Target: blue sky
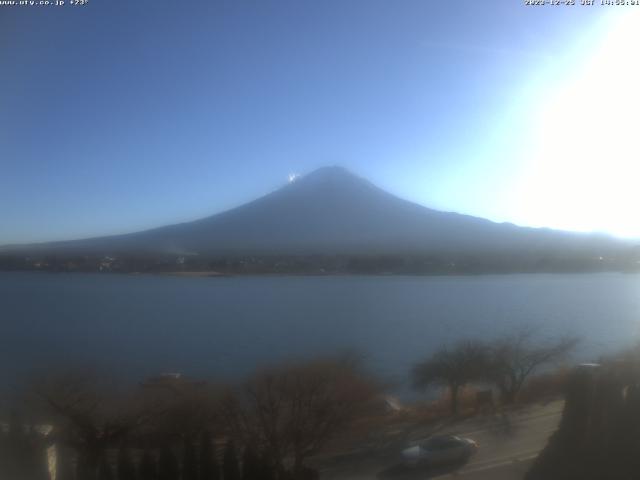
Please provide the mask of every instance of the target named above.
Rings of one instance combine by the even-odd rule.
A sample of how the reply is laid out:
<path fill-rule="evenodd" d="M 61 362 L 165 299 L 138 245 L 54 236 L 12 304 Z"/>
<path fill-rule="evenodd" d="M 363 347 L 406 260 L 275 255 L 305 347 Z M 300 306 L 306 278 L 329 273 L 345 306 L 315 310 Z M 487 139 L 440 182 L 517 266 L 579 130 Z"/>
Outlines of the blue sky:
<path fill-rule="evenodd" d="M 92 0 L 84 7 L 0 7 L 0 243 L 40 241 L 127 232 L 205 216 L 237 205 L 284 185 L 290 172 L 305 174 L 322 165 L 340 164 L 398 195 L 431 207 L 528 225 L 640 235 L 640 222 L 628 223 L 627 209 L 633 202 L 624 194 L 637 190 L 624 180 L 633 177 L 635 142 L 618 143 L 617 165 L 605 179 L 602 173 L 612 161 L 589 152 L 607 152 L 621 132 L 608 126 L 604 133 L 584 132 L 586 118 L 602 122 L 604 114 L 625 115 L 640 98 L 620 76 L 635 62 L 631 7 L 525 7 L 521 1 L 306 1 L 202 1 L 180 2 Z M 586 138 L 597 144 L 574 148 Z M 613 221 L 607 213 L 613 207 L 620 213 Z M 598 184 L 598 200 L 590 197 Z M 626 116 L 626 129 L 635 117 Z"/>

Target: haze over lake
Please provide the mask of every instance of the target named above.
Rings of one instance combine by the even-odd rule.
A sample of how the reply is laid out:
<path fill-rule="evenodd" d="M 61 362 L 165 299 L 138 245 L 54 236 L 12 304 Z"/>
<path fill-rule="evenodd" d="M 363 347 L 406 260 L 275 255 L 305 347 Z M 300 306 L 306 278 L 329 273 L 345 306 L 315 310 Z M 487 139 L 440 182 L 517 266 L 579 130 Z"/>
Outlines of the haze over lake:
<path fill-rule="evenodd" d="M 377 276 L 295 277 L 273 276 L 217 278 L 186 278 L 144 275 L 0 273 L 0 304 L 4 305 L 0 374 L 5 378 L 16 378 L 34 370 L 42 370 L 62 364 L 97 365 L 115 370 L 135 381 L 162 372 L 180 372 L 196 376 L 232 377 L 250 372 L 254 367 L 280 359 L 354 349 L 366 355 L 368 368 L 385 378 L 405 382 L 409 366 L 441 345 L 465 337 L 486 339 L 525 324 L 535 326 L 543 337 L 569 333 L 583 337 L 579 360 L 593 360 L 599 354 L 634 343 L 640 333 L 640 276 L 634 274 L 528 275 L 425 277 Z"/>

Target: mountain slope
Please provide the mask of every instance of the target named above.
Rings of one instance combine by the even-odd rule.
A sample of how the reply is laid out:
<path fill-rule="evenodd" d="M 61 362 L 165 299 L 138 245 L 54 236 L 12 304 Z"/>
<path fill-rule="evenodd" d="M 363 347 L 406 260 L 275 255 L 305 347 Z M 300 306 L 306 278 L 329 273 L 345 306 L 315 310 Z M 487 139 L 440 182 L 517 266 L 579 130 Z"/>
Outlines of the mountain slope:
<path fill-rule="evenodd" d="M 617 246 L 618 242 L 603 235 L 588 235 L 542 229 L 524 228 L 459 214 L 436 211 L 398 198 L 340 167 L 324 167 L 272 193 L 237 208 L 199 220 L 131 234 L 74 241 L 48 243 L 12 248 L 22 250 L 48 250 L 106 254 L 127 253 L 269 254 L 389 253 L 438 253 L 445 252 L 466 253 L 541 251 L 564 249 L 606 251 Z"/>

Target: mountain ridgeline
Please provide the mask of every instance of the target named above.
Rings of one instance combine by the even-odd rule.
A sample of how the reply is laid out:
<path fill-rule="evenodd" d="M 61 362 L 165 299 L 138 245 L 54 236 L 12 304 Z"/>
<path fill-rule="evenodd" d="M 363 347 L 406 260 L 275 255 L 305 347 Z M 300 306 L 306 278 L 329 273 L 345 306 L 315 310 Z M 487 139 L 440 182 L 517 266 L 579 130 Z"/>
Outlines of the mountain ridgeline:
<path fill-rule="evenodd" d="M 315 171 L 265 196 L 236 208 L 198 220 L 129 234 L 70 241 L 7 246 L 0 249 L 0 255 L 44 255 L 60 257 L 79 256 L 133 256 L 167 258 L 173 255 L 211 259 L 252 257 L 298 257 L 321 256 L 418 258 L 422 261 L 451 264 L 465 262 L 487 265 L 508 262 L 538 264 L 570 259 L 596 265 L 603 262 L 619 267 L 634 262 L 636 250 L 631 243 L 600 234 L 584 234 L 544 229 L 527 228 L 454 213 L 438 211 L 401 199 L 340 167 L 326 167 Z M 507 268 L 507 270 L 529 270 L 533 268 Z"/>

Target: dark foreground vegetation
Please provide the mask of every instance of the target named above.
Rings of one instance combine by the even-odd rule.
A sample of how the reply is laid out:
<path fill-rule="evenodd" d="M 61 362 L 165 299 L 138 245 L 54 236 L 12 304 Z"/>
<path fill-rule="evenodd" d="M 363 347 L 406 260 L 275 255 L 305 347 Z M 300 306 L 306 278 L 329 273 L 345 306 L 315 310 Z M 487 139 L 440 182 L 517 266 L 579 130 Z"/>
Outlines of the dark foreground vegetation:
<path fill-rule="evenodd" d="M 630 248 L 601 255 L 589 252 L 546 251 L 537 253 L 497 252 L 480 252 L 464 254 L 441 253 L 425 254 L 279 255 L 231 255 L 219 256 L 197 255 L 142 255 L 113 253 L 108 255 L 86 255 L 58 252 L 18 254 L 0 253 L 0 271 L 94 272 L 139 273 L 206 272 L 231 275 L 248 274 L 381 274 L 438 275 L 500 273 L 573 272 L 593 272 L 614 271 L 635 272 L 640 271 L 640 248 Z"/>
<path fill-rule="evenodd" d="M 239 385 L 232 386 L 186 378 L 178 374 L 165 374 L 131 386 L 120 384 L 111 377 L 92 372 L 58 374 L 34 379 L 22 393 L 4 406 L 0 419 L 0 478 L 16 480 L 297 480 L 318 478 L 316 455 L 352 448 L 396 421 L 406 424 L 442 421 L 442 416 L 478 413 L 478 406 L 494 406 L 493 390 L 499 393 L 496 405 L 508 406 L 517 401 L 538 400 L 541 395 L 557 394 L 561 387 L 558 374 L 533 377 L 537 369 L 560 362 L 576 343 L 571 339 L 544 342 L 525 330 L 484 343 L 469 341 L 442 348 L 411 371 L 417 388 L 444 387 L 446 397 L 403 409 L 399 418 L 397 406 L 390 405 L 381 384 L 365 373 L 353 355 L 312 360 L 260 369 Z"/>
<path fill-rule="evenodd" d="M 617 357 L 606 360 L 599 365 L 582 366 L 571 375 L 567 387 L 565 406 L 560 426 L 527 475 L 527 480 L 628 480 L 640 478 L 640 348 L 636 348 Z"/>
<path fill-rule="evenodd" d="M 8 422 L 0 436 L 0 478 L 15 480 L 43 480 L 49 478 L 48 471 L 55 471 L 55 480 L 193 480 L 308 479 L 317 478 L 317 473 L 306 465 L 306 459 L 321 448 L 330 438 L 371 407 L 377 388 L 373 382 L 360 372 L 353 361 L 341 358 L 315 361 L 266 369 L 256 373 L 242 385 L 234 388 L 186 379 L 176 374 L 168 374 L 142 383 L 134 388 L 119 387 L 94 373 L 58 376 L 41 379 L 13 405 Z"/>
<path fill-rule="evenodd" d="M 486 342 L 463 341 L 440 349 L 415 366 L 411 373 L 416 387 L 442 386 L 447 395 L 428 404 L 420 403 L 390 415 L 382 385 L 365 373 L 353 355 L 303 361 L 258 370 L 241 384 L 232 386 L 186 378 L 179 374 L 165 374 L 128 387 L 94 371 L 35 378 L 13 401 L 4 403 L 0 418 L 0 479 L 22 480 L 308 480 L 319 478 L 318 454 L 337 453 L 371 435 L 349 437 L 345 432 L 393 425 L 393 421 L 405 424 L 439 423 L 446 415 L 474 415 L 489 403 L 492 409 L 541 400 L 564 393 L 566 400 L 561 424 L 527 475 L 527 480 L 622 480 L 640 478 L 640 346 L 596 364 L 583 364 L 568 371 L 557 368 L 577 343 L 573 337 L 544 341 L 527 329 Z M 384 417 L 384 421 L 374 424 L 371 419 Z M 498 394 L 494 405 L 493 392 Z"/>

